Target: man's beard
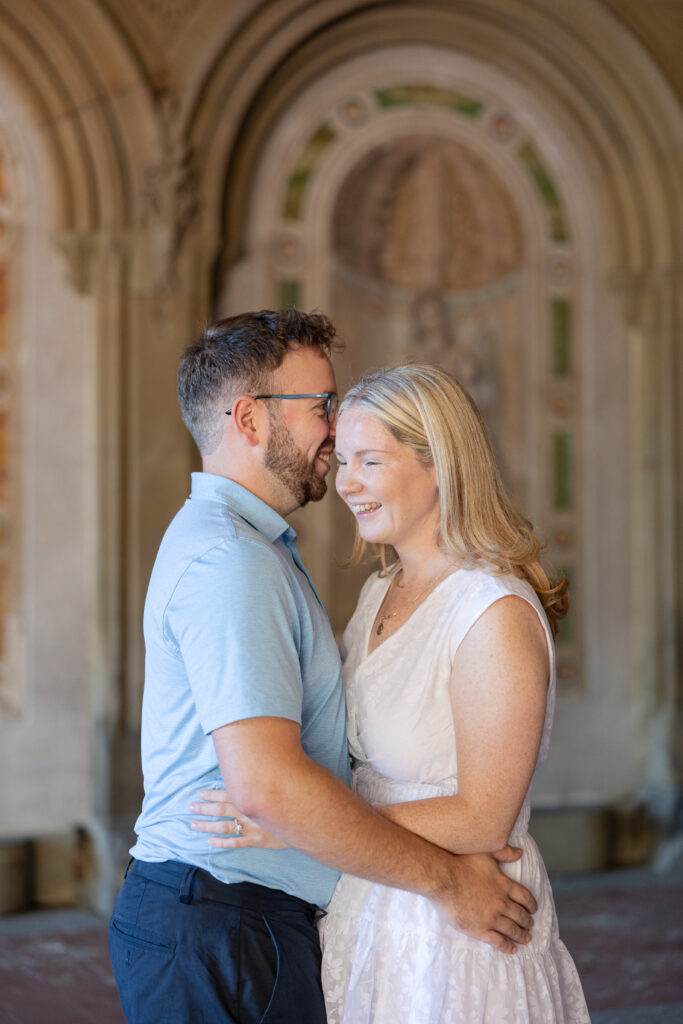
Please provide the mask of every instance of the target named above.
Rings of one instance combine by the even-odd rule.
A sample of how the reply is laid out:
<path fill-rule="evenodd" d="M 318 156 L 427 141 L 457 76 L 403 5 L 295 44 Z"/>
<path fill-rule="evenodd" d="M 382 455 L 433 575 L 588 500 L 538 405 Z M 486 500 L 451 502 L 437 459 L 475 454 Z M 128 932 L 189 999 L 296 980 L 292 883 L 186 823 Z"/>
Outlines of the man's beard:
<path fill-rule="evenodd" d="M 296 500 L 299 507 L 306 505 L 309 501 L 320 501 L 327 491 L 327 485 L 325 480 L 297 447 L 287 427 L 277 415 L 270 415 L 270 437 L 263 464 L 283 484 Z"/>

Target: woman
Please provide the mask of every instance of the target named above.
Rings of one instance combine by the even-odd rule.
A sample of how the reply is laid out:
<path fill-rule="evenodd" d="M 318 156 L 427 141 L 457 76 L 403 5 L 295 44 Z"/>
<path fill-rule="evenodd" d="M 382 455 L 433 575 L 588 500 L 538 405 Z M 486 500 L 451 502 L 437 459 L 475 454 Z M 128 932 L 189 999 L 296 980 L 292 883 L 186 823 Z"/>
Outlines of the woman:
<path fill-rule="evenodd" d="M 523 849 L 522 859 L 504 869 L 533 892 L 538 902 L 531 942 L 510 957 L 458 932 L 425 897 L 343 875 L 321 926 L 324 987 L 330 1024 L 437 1024 L 589 1022 L 577 970 L 559 936 L 550 886 L 538 849 L 528 834 L 530 782 L 535 766 L 547 756 L 555 693 L 553 634 L 567 607 L 566 580 L 551 582 L 538 561 L 539 545 L 529 524 L 513 509 L 504 492 L 481 417 L 467 393 L 445 372 L 426 365 L 409 365 L 373 373 L 351 389 L 341 404 L 336 439 L 338 492 L 355 516 L 358 530 L 354 559 L 359 561 L 368 542 L 378 546 L 383 568 L 367 580 L 342 642 L 354 789 L 393 821 L 458 854 L 500 850 L 508 840 Z"/>

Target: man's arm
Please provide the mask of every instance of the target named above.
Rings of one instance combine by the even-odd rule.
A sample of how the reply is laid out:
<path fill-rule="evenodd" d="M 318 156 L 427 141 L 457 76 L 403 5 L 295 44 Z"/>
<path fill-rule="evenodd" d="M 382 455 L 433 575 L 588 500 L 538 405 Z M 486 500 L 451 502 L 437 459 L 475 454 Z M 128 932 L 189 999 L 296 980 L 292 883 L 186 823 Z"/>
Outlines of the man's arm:
<path fill-rule="evenodd" d="M 527 942 L 536 904 L 531 893 L 501 873 L 495 861 L 487 856 L 457 857 L 387 820 L 351 792 L 340 780 L 306 756 L 300 744 L 299 725 L 286 719 L 262 717 L 243 720 L 218 728 L 212 733 L 223 778 L 231 798 L 244 814 L 306 854 L 332 867 L 387 885 L 420 893 L 436 901 L 459 928 L 504 952 L 515 952 L 516 944 Z"/>

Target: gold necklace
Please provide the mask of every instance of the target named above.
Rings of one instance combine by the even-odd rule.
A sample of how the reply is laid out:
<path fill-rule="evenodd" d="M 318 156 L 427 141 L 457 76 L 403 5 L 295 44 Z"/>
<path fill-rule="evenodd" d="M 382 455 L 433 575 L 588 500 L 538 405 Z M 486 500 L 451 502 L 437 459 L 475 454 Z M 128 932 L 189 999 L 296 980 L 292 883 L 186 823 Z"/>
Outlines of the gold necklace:
<path fill-rule="evenodd" d="M 436 579 L 428 581 L 427 585 L 419 592 L 417 596 L 407 603 L 407 608 L 410 609 L 426 596 L 429 590 L 435 588 L 453 567 L 449 564 Z M 381 636 L 384 630 L 384 623 L 395 616 L 401 608 L 399 606 L 393 612 L 381 615 L 376 630 L 376 635 Z M 388 589 L 382 604 L 385 604 L 396 579 L 396 576 Z"/>

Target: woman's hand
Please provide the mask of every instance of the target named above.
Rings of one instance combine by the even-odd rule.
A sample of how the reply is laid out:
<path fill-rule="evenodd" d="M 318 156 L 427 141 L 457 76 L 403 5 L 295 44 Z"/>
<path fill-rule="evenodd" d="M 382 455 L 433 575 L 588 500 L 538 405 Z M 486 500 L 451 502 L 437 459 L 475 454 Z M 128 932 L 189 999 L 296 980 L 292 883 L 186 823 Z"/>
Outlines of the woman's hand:
<path fill-rule="evenodd" d="M 204 790 L 199 792 L 199 796 L 203 802 L 191 803 L 188 809 L 194 813 L 224 819 L 219 821 L 191 821 L 193 830 L 210 834 L 208 845 L 223 849 L 230 849 L 246 847 L 258 847 L 268 849 L 286 849 L 288 845 L 247 817 L 231 802 L 228 793 L 224 790 Z"/>

